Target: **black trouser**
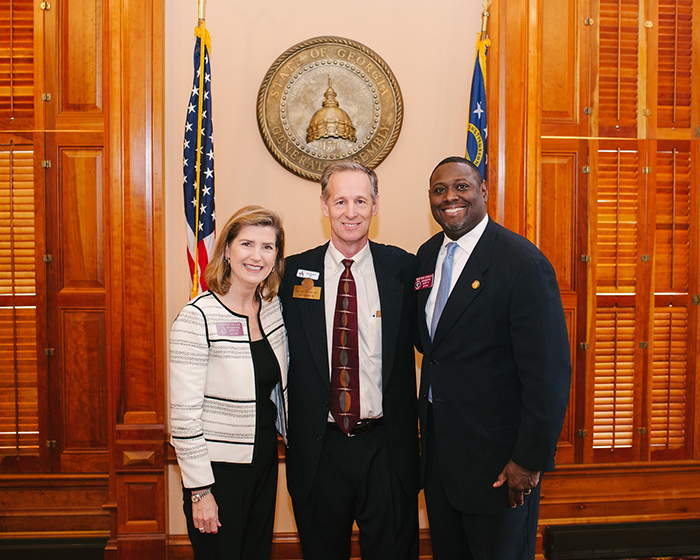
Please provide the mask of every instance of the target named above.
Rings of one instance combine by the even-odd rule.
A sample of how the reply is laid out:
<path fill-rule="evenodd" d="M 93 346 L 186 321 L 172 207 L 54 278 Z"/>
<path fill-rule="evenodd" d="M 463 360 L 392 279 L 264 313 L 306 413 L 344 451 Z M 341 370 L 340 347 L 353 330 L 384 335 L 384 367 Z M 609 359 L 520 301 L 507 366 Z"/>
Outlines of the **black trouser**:
<path fill-rule="evenodd" d="M 417 495 L 409 496 L 397 476 L 391 472 L 386 442 L 385 427 L 381 426 L 368 433 L 350 437 L 342 433 L 326 430 L 323 446 L 314 481 L 308 499 L 302 504 L 293 501 L 294 513 L 305 560 L 348 560 L 351 555 L 351 538 L 354 521 L 358 524 L 361 556 L 363 560 L 417 560 L 419 537 L 417 505 Z"/>
<path fill-rule="evenodd" d="M 191 490 L 183 489 L 183 507 L 187 522 L 188 535 L 193 548 L 195 560 L 270 560 L 271 552 L 278 477 L 277 454 L 262 458 L 256 458 L 254 465 L 212 462 L 215 481 L 212 491 L 218 507 L 219 522 L 222 524 L 217 533 L 202 533 L 193 526 L 192 513 Z"/>
<path fill-rule="evenodd" d="M 433 560 L 534 560 L 541 484 L 532 489 L 531 494 L 525 497 L 524 505 L 510 509 L 501 514 L 489 515 L 465 514 L 452 507 L 444 487 L 435 447 L 436 437 L 432 412 L 432 406 L 429 405 L 426 478 L 424 492 L 430 528 L 433 556 Z M 463 476 L 467 477 L 471 475 L 466 469 Z"/>

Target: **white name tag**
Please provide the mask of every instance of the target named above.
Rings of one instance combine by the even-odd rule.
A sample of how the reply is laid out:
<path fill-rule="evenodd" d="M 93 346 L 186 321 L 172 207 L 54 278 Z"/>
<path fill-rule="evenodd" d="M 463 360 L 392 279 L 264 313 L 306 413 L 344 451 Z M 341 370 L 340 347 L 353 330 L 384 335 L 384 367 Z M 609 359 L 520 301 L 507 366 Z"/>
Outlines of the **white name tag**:
<path fill-rule="evenodd" d="M 311 271 L 302 269 L 298 269 L 296 275 L 297 277 L 304 278 L 308 278 L 314 280 L 318 280 L 320 276 L 320 273 L 315 271 Z"/>

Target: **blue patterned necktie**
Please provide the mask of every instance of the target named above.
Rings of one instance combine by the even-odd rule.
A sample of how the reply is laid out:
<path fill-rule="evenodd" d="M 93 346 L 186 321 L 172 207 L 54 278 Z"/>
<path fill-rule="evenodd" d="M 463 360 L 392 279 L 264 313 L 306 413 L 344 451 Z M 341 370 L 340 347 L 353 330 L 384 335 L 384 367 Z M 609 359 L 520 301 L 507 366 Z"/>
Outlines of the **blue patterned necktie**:
<path fill-rule="evenodd" d="M 453 256 L 458 244 L 454 242 L 451 242 L 446 245 L 447 252 L 442 263 L 441 272 L 441 277 L 435 302 L 434 310 L 431 323 L 430 335 L 432 340 L 442 313 L 449 295 L 454 261 Z"/>

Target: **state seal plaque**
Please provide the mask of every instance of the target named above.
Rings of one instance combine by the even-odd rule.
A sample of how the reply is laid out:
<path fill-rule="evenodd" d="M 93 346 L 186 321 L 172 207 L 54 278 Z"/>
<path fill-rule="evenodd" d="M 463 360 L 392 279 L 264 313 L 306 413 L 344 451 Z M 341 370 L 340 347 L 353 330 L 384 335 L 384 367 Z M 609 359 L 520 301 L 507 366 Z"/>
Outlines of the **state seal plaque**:
<path fill-rule="evenodd" d="M 403 119 L 403 102 L 398 84 L 390 68 L 375 52 L 361 44 L 345 38 L 326 36 L 308 40 L 295 45 L 279 56 L 269 69 L 260 87 L 257 103 L 258 124 L 264 143 L 274 158 L 287 169 L 303 178 L 318 182 L 324 168 L 333 161 L 350 160 L 375 168 L 386 158 L 398 139 Z"/>

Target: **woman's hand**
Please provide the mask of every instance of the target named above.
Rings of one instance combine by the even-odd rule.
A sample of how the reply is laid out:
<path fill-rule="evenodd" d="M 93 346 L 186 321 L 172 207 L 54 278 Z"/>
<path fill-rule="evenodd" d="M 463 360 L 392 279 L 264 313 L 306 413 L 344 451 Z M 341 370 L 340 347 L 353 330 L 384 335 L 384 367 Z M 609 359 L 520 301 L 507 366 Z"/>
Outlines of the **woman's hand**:
<path fill-rule="evenodd" d="M 192 513 L 194 525 L 201 533 L 217 533 L 218 529 L 221 525 L 218 518 L 218 507 L 213 495 L 209 493 L 198 502 L 192 504 Z"/>

